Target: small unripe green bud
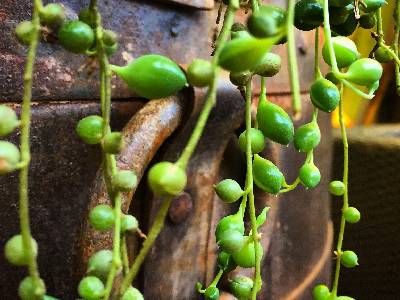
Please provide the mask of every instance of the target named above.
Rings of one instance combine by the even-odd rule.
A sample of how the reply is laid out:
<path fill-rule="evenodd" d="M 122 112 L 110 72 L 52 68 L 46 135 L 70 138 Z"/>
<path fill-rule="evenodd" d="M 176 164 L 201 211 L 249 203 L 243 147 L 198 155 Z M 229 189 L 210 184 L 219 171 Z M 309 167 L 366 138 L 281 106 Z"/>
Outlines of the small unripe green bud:
<path fill-rule="evenodd" d="M 181 193 L 186 186 L 187 178 L 185 171 L 178 166 L 170 162 L 159 162 L 152 167 L 149 172 L 148 177 L 148 182 L 151 189 L 155 195 L 160 196 L 168 197 L 169 196 L 175 196 Z"/>
<path fill-rule="evenodd" d="M 230 179 L 225 179 L 214 186 L 214 189 L 217 194 L 220 198 L 222 200 L 227 203 L 231 203 L 236 201 L 240 199 L 244 193 L 242 189 L 238 183 L 234 180 Z"/>
<path fill-rule="evenodd" d="M 43 24 L 45 24 L 51 26 L 57 26 L 63 23 L 66 18 L 64 9 L 62 5 L 58 3 L 50 3 L 43 7 L 40 11 L 40 18 Z"/>
<path fill-rule="evenodd" d="M 331 295 L 329 288 L 326 285 L 320 284 L 313 288 L 313 293 L 312 291 L 313 296 L 313 300 L 329 300 Z"/>
<path fill-rule="evenodd" d="M 336 77 L 333 72 L 329 72 L 325 75 L 325 79 L 329 80 L 331 82 L 336 85 L 337 84 L 340 82 Z"/>
<path fill-rule="evenodd" d="M 361 215 L 357 208 L 353 207 L 349 207 L 345 209 L 343 213 L 346 221 L 353 224 L 359 222 L 361 217 Z"/>
<path fill-rule="evenodd" d="M 214 286 L 209 286 L 205 291 L 204 295 L 207 300 L 217 300 L 219 297 L 219 290 L 218 288 Z"/>
<path fill-rule="evenodd" d="M 32 277 L 28 276 L 27 275 L 20 283 L 18 289 L 18 294 L 21 300 L 31 300 L 37 298 L 38 293 L 43 295 L 45 292 L 45 287 L 44 283 L 41 279 L 40 282 L 40 286 L 36 286 L 34 281 Z"/>
<path fill-rule="evenodd" d="M 76 130 L 78 134 L 83 141 L 88 144 L 95 144 L 100 143 L 103 137 L 103 118 L 99 116 L 95 115 L 91 115 L 84 118 L 79 121 Z"/>
<path fill-rule="evenodd" d="M 355 252 L 349 250 L 345 250 L 341 255 L 341 264 L 346 267 L 348 268 L 352 268 L 358 266 L 358 258 Z"/>
<path fill-rule="evenodd" d="M 264 150 L 265 146 L 265 138 L 261 130 L 255 128 L 251 128 L 249 137 L 250 137 L 251 150 L 253 154 L 256 154 Z M 246 141 L 246 130 L 240 134 L 239 139 L 239 144 L 240 148 L 243 152 L 247 152 Z"/>
<path fill-rule="evenodd" d="M 31 21 L 24 21 L 20 23 L 19 23 L 15 29 L 15 33 L 17 38 L 20 43 L 25 45 L 29 45 L 32 39 L 32 35 L 34 30 L 33 25 Z"/>
<path fill-rule="evenodd" d="M 233 278 L 230 282 L 229 286 L 232 293 L 236 298 L 241 299 L 249 299 L 251 294 L 251 291 L 253 287 L 253 280 L 250 278 L 246 276 L 238 276 Z"/>
<path fill-rule="evenodd" d="M 226 230 L 220 235 L 220 239 L 218 241 L 218 245 L 221 250 L 229 254 L 231 254 L 235 253 L 239 251 L 243 248 L 244 244 L 244 237 L 242 233 L 236 230 Z"/>
<path fill-rule="evenodd" d="M 343 182 L 342 181 L 334 180 L 336 181 L 331 181 L 329 185 L 329 192 L 333 195 L 337 196 L 341 196 L 344 194 L 345 190 L 345 186 Z"/>
<path fill-rule="evenodd" d="M 19 163 L 20 159 L 20 153 L 18 148 L 13 144 L 9 142 L 5 141 L 0 141 L 0 175 L 3 175 L 13 171 L 17 168 L 17 164 Z"/>
<path fill-rule="evenodd" d="M 245 86 L 249 80 L 251 80 L 252 75 L 254 75 L 250 72 L 248 71 L 245 71 L 241 72 L 231 72 L 229 75 L 230 81 L 236 86 Z"/>
<path fill-rule="evenodd" d="M 103 296 L 104 288 L 105 288 L 103 282 L 98 278 L 94 276 L 87 276 L 80 281 L 78 288 L 78 292 L 80 296 L 81 297 L 86 300 L 98 300 Z"/>
<path fill-rule="evenodd" d="M 229 272 L 235 269 L 237 266 L 233 259 L 231 255 L 223 251 L 220 251 L 217 258 L 217 262 L 218 266 L 226 272 Z"/>
<path fill-rule="evenodd" d="M 115 189 L 124 192 L 128 192 L 130 191 L 136 186 L 137 182 L 137 178 L 135 173 L 129 170 L 121 170 L 116 173 L 112 178 L 112 184 Z"/>
<path fill-rule="evenodd" d="M 135 231 L 138 230 L 139 225 L 138 221 L 134 216 L 130 215 L 123 215 L 121 218 L 121 232 L 131 231 Z"/>
<path fill-rule="evenodd" d="M 379 48 L 375 51 L 374 56 L 377 61 L 381 63 L 386 63 L 392 61 L 393 58 L 388 50 L 382 47 L 377 47 Z"/>
<path fill-rule="evenodd" d="M 121 132 L 112 132 L 107 134 L 104 138 L 103 143 L 103 148 L 105 152 L 113 154 L 117 154 L 122 150 L 124 146 L 124 142 L 123 137 Z"/>
<path fill-rule="evenodd" d="M 102 231 L 106 231 L 110 229 L 111 229 L 114 224 L 115 217 L 113 209 L 108 205 L 107 205 L 102 204 L 95 207 L 90 211 L 89 216 L 89 221 L 92 226 L 97 230 Z"/>
<path fill-rule="evenodd" d="M 231 26 L 231 31 L 234 32 L 242 31 L 246 31 L 246 29 L 247 29 L 245 24 L 237 22 L 235 23 Z"/>
<path fill-rule="evenodd" d="M 189 83 L 190 84 L 194 86 L 200 87 L 204 87 L 209 85 L 214 75 L 214 69 L 211 63 L 208 61 L 200 59 L 195 59 L 189 66 L 187 70 L 187 79 Z"/>
<path fill-rule="evenodd" d="M 258 66 L 255 68 L 254 73 L 264 77 L 272 77 L 274 76 L 280 71 L 281 67 L 281 58 L 279 55 L 274 53 L 268 52 L 264 57 Z"/>
<path fill-rule="evenodd" d="M 112 46 L 118 42 L 118 35 L 114 31 L 106 29 L 107 30 L 103 30 L 103 41 L 106 46 Z"/>
<path fill-rule="evenodd" d="M 144 298 L 140 291 L 137 289 L 131 286 L 132 287 L 129 287 L 122 297 L 121 300 L 144 300 Z"/>
<path fill-rule="evenodd" d="M 319 169 L 312 163 L 305 163 L 300 169 L 299 174 L 299 178 L 302 184 L 307 188 L 312 188 L 316 187 L 319 183 L 321 179 L 321 175 Z"/>
<path fill-rule="evenodd" d="M 13 237 L 8 240 L 4 248 L 4 253 L 7 260 L 10 264 L 17 266 L 21 266 L 28 265 L 28 259 L 29 261 L 28 255 L 25 251 L 23 243 L 22 235 L 14 235 Z M 32 250 L 35 258 L 37 256 L 38 250 L 38 246 L 36 241 L 32 238 L 31 240 Z"/>
<path fill-rule="evenodd" d="M 99 278 L 103 281 L 105 281 L 111 269 L 113 257 L 113 252 L 110 250 L 100 250 L 91 256 L 88 261 L 88 266 L 87 273 L 93 276 L 95 276 Z"/>
<path fill-rule="evenodd" d="M 118 45 L 120 44 L 116 43 L 114 45 L 110 46 L 105 46 L 105 51 L 107 55 L 107 56 L 111 56 L 113 54 L 118 50 Z"/>
<path fill-rule="evenodd" d="M 16 115 L 15 111 L 11 108 L 5 105 L 0 105 L 0 136 L 5 136 L 11 133 L 15 128 L 19 126 L 20 123 Z"/>

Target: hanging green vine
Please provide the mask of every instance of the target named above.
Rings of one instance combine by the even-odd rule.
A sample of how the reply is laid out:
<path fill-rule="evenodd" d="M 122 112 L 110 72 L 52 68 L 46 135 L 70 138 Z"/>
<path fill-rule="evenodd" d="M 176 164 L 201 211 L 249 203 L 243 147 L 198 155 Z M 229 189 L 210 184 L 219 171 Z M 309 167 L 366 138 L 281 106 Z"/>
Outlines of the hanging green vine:
<path fill-rule="evenodd" d="M 240 300 L 256 299 L 262 287 L 263 238 L 258 229 L 267 221 L 268 206 L 257 211 L 254 196 L 255 188 L 274 195 L 291 192 L 301 185 L 308 189 L 314 188 L 320 183 L 321 175 L 314 159 L 314 150 L 320 142 L 321 134 L 318 124 L 318 113 L 329 113 L 338 108 L 344 154 L 343 179 L 330 182 L 329 191 L 334 195 L 343 197 L 342 215 L 335 254 L 337 260 L 332 288 L 320 283 L 313 290 L 314 300 L 344 300 L 353 298 L 338 295 L 341 266 L 352 268 L 358 265 L 358 258 L 355 252 L 342 249 L 346 223 L 357 223 L 360 219 L 360 212 L 349 204 L 348 151 L 342 94 L 344 86 L 367 99 L 373 99 L 383 72 L 381 64 L 393 61 L 396 65 L 396 83 L 400 86 L 398 47 L 400 15 L 400 1 L 396 2 L 394 41 L 391 46 L 385 41 L 381 11 L 384 1 L 314 0 L 287 1 L 287 9 L 257 1 L 223 0 L 219 9 L 217 24 L 225 8 L 222 27 L 216 38 L 211 61 L 196 59 L 190 64 L 185 73 L 177 64 L 165 56 L 153 54 L 142 55 L 125 66 L 111 65 L 108 59 L 118 48 L 118 34 L 104 27 L 96 0 L 91 0 L 88 7 L 81 10 L 77 20 L 66 20 L 63 5 L 54 3 L 43 6 L 40 0 L 33 0 L 32 20 L 20 23 L 16 29 L 16 36 L 21 43 L 29 46 L 24 76 L 24 89 L 20 121 L 12 108 L 0 104 L 0 136 L 7 136 L 20 126 L 20 150 L 10 142 L 0 141 L 0 175 L 19 170 L 19 209 L 21 233 L 12 237 L 5 245 L 5 256 L 11 264 L 28 267 L 29 275 L 20 282 L 19 295 L 22 300 L 55 300 L 46 294 L 45 284 L 40 277 L 36 260 L 38 245 L 31 235 L 28 200 L 28 172 L 30 160 L 30 113 L 32 90 L 33 67 L 43 24 L 58 37 L 58 43 L 70 52 L 88 56 L 97 62 L 101 115 L 89 115 L 78 122 L 76 132 L 86 144 L 101 146 L 103 176 L 110 204 L 99 204 L 89 212 L 89 224 L 100 232 L 113 231 L 112 249 L 101 249 L 89 258 L 86 274 L 79 283 L 78 292 L 81 298 L 89 300 L 108 299 L 131 300 L 144 299 L 142 293 L 132 285 L 147 255 L 164 226 L 166 216 L 172 200 L 184 190 L 187 182 L 186 169 L 205 128 L 209 116 L 217 101 L 217 87 L 221 69 L 228 71 L 230 80 L 242 93 L 245 99 L 245 129 L 237 139 L 246 161 L 246 176 L 243 189 L 240 183 L 228 178 L 214 185 L 215 192 L 223 202 L 237 205 L 237 212 L 222 218 L 216 226 L 215 239 L 218 246 L 216 277 L 208 284 L 197 283 L 195 289 L 207 299 L 218 299 L 220 291 L 218 286 L 223 276 L 237 268 L 254 269 L 253 278 L 237 275 L 229 279 L 230 292 Z M 148 173 L 148 184 L 154 194 L 163 199 L 145 240 L 130 266 L 126 234 L 133 231 L 142 237 L 137 218 L 121 211 L 122 194 L 133 190 L 138 183 L 134 171 L 118 169 L 115 156 L 124 148 L 122 133 L 110 128 L 111 104 L 111 80 L 113 72 L 138 96 L 149 99 L 158 99 L 174 95 L 188 84 L 201 88 L 208 88 L 207 95 L 192 134 L 176 162 L 161 161 L 152 166 Z M 269 51 L 274 45 L 286 43 L 294 116 L 299 117 L 301 110 L 301 101 L 294 28 L 304 31 L 315 30 L 314 81 L 310 87 L 310 98 L 314 109 L 307 123 L 295 127 L 290 116 L 283 108 L 269 100 L 267 94 L 267 80 L 277 74 L 281 67 L 281 57 Z M 292 143 L 305 157 L 294 181 L 288 185 L 284 175 L 273 162 L 263 158 L 266 141 L 286 146 Z M 369 58 L 361 58 L 355 43 L 348 37 L 358 25 L 371 31 L 376 43 Z M 246 24 L 234 23 L 236 11 L 241 10 L 250 11 Z M 324 60 L 331 68 L 324 78 L 319 67 L 320 49 Z M 261 87 L 259 95 L 254 89 L 254 78 L 260 79 Z M 319 46 L 319 29 L 323 25 L 324 45 Z M 258 95 L 258 102 L 254 120 L 251 112 Z M 244 225 L 247 212 L 250 222 L 249 229 Z"/>

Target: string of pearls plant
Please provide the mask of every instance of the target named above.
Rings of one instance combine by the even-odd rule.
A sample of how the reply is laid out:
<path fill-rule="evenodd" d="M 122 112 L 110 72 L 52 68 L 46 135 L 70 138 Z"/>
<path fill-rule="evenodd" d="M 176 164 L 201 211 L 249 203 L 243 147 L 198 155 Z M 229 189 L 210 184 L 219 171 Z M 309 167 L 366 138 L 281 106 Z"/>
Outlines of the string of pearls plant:
<path fill-rule="evenodd" d="M 195 59 L 184 72 L 175 62 L 164 56 L 153 54 L 142 55 L 125 66 L 111 65 L 108 59 L 118 48 L 118 34 L 103 27 L 101 15 L 95 0 L 79 12 L 78 19 L 66 20 L 63 5 L 56 3 L 44 5 L 40 0 L 33 0 L 32 20 L 20 23 L 15 30 L 18 40 L 29 47 L 24 74 L 24 91 L 20 117 L 8 106 L 0 104 L 0 136 L 7 136 L 19 127 L 20 133 L 20 148 L 7 141 L 0 141 L 0 174 L 4 175 L 15 171 L 19 172 L 19 201 L 20 233 L 10 238 L 4 248 L 6 258 L 12 265 L 28 267 L 29 275 L 21 281 L 18 292 L 22 300 L 50 300 L 55 298 L 46 294 L 45 282 L 40 278 L 37 262 L 38 246 L 31 234 L 29 215 L 28 187 L 30 154 L 30 124 L 33 68 L 38 44 L 44 26 L 58 36 L 58 42 L 66 51 L 91 57 L 99 66 L 99 80 L 101 115 L 89 115 L 78 122 L 76 132 L 86 144 L 101 146 L 103 175 L 111 205 L 98 205 L 89 212 L 89 221 L 92 227 L 100 232 L 113 231 L 113 249 L 103 249 L 93 254 L 88 261 L 87 274 L 80 282 L 77 290 L 81 298 L 89 300 L 107 299 L 136 300 L 144 299 L 142 293 L 132 285 L 145 258 L 162 229 L 172 199 L 183 191 L 187 183 L 186 168 L 202 134 L 210 113 L 218 100 L 216 96 L 219 72 L 222 68 L 230 72 L 230 81 L 243 92 L 246 104 L 245 115 L 245 130 L 237 139 L 246 159 L 246 179 L 243 187 L 233 179 L 226 178 L 214 186 L 215 192 L 223 202 L 237 204 L 237 212 L 222 218 L 217 224 L 215 238 L 218 245 L 217 273 L 213 281 L 204 287 L 202 283 L 196 283 L 196 290 L 207 299 L 217 300 L 220 293 L 218 284 L 222 276 L 237 268 L 254 268 L 254 277 L 238 276 L 229 279 L 231 293 L 240 300 L 255 299 L 262 286 L 261 265 L 264 253 L 258 228 L 266 222 L 269 207 L 262 208 L 260 214 L 256 214 L 254 191 L 255 186 L 267 193 L 276 195 L 293 191 L 301 184 L 308 189 L 316 188 L 322 176 L 314 161 L 313 152 L 320 142 L 321 135 L 318 123 L 318 112 L 327 113 L 339 108 L 339 113 L 344 155 L 343 178 L 330 182 L 328 189 L 334 195 L 343 197 L 342 216 L 335 253 L 336 265 L 332 288 L 322 283 L 313 288 L 313 299 L 318 300 L 351 300 L 350 296 L 338 296 L 340 266 L 351 268 L 358 266 L 358 257 L 354 251 L 342 249 L 346 223 L 357 223 L 360 219 L 360 211 L 349 205 L 348 188 L 348 147 L 341 95 L 345 86 L 366 99 L 373 99 L 383 72 L 381 64 L 393 61 L 396 65 L 397 86 L 400 86 L 398 47 L 400 14 L 400 1 L 396 2 L 394 41 L 390 47 L 384 38 L 381 10 L 385 0 L 287 0 L 287 9 L 253 0 L 222 0 L 219 12 L 225 11 L 222 24 L 210 61 Z M 127 250 L 126 234 L 133 231 L 142 236 L 137 218 L 121 211 L 121 195 L 133 189 L 137 184 L 136 174 L 131 170 L 118 170 L 115 156 L 125 147 L 121 132 L 112 131 L 110 124 L 111 100 L 111 77 L 115 72 L 138 96 L 149 99 L 159 99 L 176 94 L 187 85 L 208 89 L 207 96 L 191 136 L 176 162 L 162 161 L 152 166 L 148 173 L 148 184 L 153 193 L 163 199 L 162 203 L 139 251 L 130 266 Z M 301 103 L 294 28 L 305 31 L 315 30 L 315 79 L 310 88 L 310 96 L 314 109 L 309 121 L 295 129 L 291 117 L 284 109 L 267 99 L 267 78 L 277 75 L 281 67 L 281 57 L 269 51 L 276 44 L 287 44 L 290 78 L 293 100 L 293 112 L 296 117 L 301 114 Z M 298 171 L 298 177 L 290 184 L 286 182 L 284 175 L 274 163 L 261 156 L 267 141 L 287 146 L 292 142 L 297 150 L 305 155 L 304 163 Z M 369 29 L 376 43 L 369 58 L 361 58 L 356 45 L 348 36 L 358 27 Z M 261 82 L 256 118 L 252 120 L 253 80 L 258 76 Z M 249 12 L 246 24 L 235 23 L 235 13 L 242 9 Z M 319 67 L 319 52 L 331 70 L 323 77 Z M 324 44 L 319 48 L 319 30 L 323 26 Z M 246 228 L 244 220 L 247 212 L 250 220 L 250 228 Z M 120 284 L 115 284 L 120 277 Z"/>

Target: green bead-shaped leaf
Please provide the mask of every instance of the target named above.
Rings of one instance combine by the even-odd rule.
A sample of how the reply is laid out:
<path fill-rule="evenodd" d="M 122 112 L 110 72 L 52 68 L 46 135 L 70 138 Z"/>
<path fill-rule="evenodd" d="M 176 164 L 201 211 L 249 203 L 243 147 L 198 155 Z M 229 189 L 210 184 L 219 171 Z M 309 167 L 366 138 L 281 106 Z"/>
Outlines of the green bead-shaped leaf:
<path fill-rule="evenodd" d="M 258 155 L 254 155 L 253 166 L 254 181 L 257 186 L 266 192 L 273 194 L 277 194 L 279 192 L 284 181 L 284 176 L 276 166 L 270 161 L 263 158 Z"/>
<path fill-rule="evenodd" d="M 258 66 L 266 54 L 270 49 L 280 38 L 280 36 L 277 37 L 261 39 L 251 37 L 247 37 L 235 39 L 228 42 L 226 44 L 223 48 L 220 54 L 219 61 L 219 65 L 225 69 L 229 71 L 239 72 L 253 69 Z"/>
<path fill-rule="evenodd" d="M 266 100 L 261 97 L 257 110 L 257 116 L 256 116 L 259 128 L 264 134 L 268 138 L 277 143 L 285 145 L 289 144 L 293 139 L 294 129 L 292 120 L 289 116 L 281 107 Z"/>
<path fill-rule="evenodd" d="M 167 97 L 175 94 L 186 85 L 186 78 L 184 73 L 176 63 L 164 56 L 152 54 L 144 55 L 136 59 L 124 67 L 112 66 L 113 71 L 124 80 L 127 85 L 140 96 L 149 99 L 157 99 Z"/>

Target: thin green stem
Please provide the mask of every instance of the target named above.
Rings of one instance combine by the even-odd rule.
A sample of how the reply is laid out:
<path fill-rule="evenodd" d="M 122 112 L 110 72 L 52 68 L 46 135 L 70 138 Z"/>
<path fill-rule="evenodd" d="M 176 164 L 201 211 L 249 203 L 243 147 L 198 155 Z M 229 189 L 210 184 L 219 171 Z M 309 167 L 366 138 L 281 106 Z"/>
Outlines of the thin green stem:
<path fill-rule="evenodd" d="M 122 200 L 120 192 L 115 192 L 112 187 L 111 180 L 112 177 L 117 171 L 115 155 L 106 153 L 103 149 L 103 173 L 109 198 L 112 202 L 114 206 L 113 208 L 115 216 L 113 242 L 113 258 L 111 268 L 107 278 L 103 299 L 108 300 L 112 292 L 114 280 L 121 268 L 122 263 L 121 258 L 121 210 Z M 89 8 L 95 17 L 95 22 L 96 26 L 95 30 L 96 38 L 96 51 L 100 67 L 100 89 L 101 107 L 103 122 L 103 137 L 110 132 L 111 100 L 111 69 L 105 49 L 105 46 L 103 40 L 103 31 L 100 13 L 98 12 L 96 0 L 91 0 Z"/>
<path fill-rule="evenodd" d="M 251 120 L 252 91 L 252 82 L 250 79 L 246 85 L 246 110 L 245 114 L 246 132 L 246 159 L 247 163 L 246 186 L 246 190 L 248 190 L 249 210 L 253 242 L 255 251 L 255 263 L 254 284 L 251 295 L 251 299 L 255 300 L 258 292 L 260 288 L 261 280 L 261 255 L 260 250 L 258 246 L 259 238 L 257 230 L 257 226 L 255 206 L 255 202 L 253 190 L 253 168 L 252 170 L 253 157 L 251 148 L 250 131 L 252 127 Z"/>
<path fill-rule="evenodd" d="M 377 9 L 375 14 L 377 22 L 376 25 L 378 34 L 378 38 L 379 42 L 380 43 L 384 42 L 384 35 L 383 26 L 382 17 L 381 8 Z"/>
<path fill-rule="evenodd" d="M 21 130 L 20 141 L 21 160 L 22 162 L 19 174 L 19 209 L 20 227 L 23 243 L 24 250 L 28 257 L 28 264 L 29 274 L 32 278 L 35 285 L 35 295 L 36 299 L 41 299 L 45 292 L 45 288 L 40 278 L 36 257 L 33 251 L 29 212 L 29 197 L 28 193 L 29 173 L 29 163 L 31 158 L 30 147 L 30 134 L 31 112 L 32 86 L 34 63 L 39 42 L 40 32 L 40 20 L 39 11 L 43 3 L 39 0 L 34 0 L 33 5 L 32 21 L 33 27 L 32 36 L 28 52 L 24 74 L 24 89 L 22 103 L 20 129 Z"/>
<path fill-rule="evenodd" d="M 314 79 L 317 80 L 317 79 L 322 77 L 322 75 L 319 66 L 319 28 L 318 26 L 315 30 L 315 34 L 314 51 Z"/>
<path fill-rule="evenodd" d="M 357 88 L 352 84 L 348 81 L 344 79 L 340 79 L 341 83 L 342 83 L 347 87 L 349 88 L 357 94 L 357 95 L 366 99 L 372 99 L 374 96 L 374 94 L 368 93 L 368 94 L 363 92 Z"/>
<path fill-rule="evenodd" d="M 164 225 L 164 223 L 172 198 L 168 198 L 164 199 L 159 210 L 156 215 L 155 220 L 147 236 L 147 239 L 145 240 L 141 249 L 128 273 L 123 280 L 121 286 L 120 291 L 122 296 L 129 287 L 136 276 L 144 260 L 152 246 L 157 237 Z"/>
<path fill-rule="evenodd" d="M 329 17 L 329 0 L 324 0 L 323 10 L 324 14 L 324 32 L 325 42 L 328 46 L 328 51 L 330 59 L 332 70 L 332 71 L 337 78 L 340 78 L 340 73 L 338 68 L 334 50 L 332 42 Z"/>
<path fill-rule="evenodd" d="M 230 5 L 225 13 L 224 22 L 220 34 L 216 42 L 216 47 L 212 61 L 214 69 L 214 76 L 209 88 L 207 97 L 195 127 L 189 140 L 176 164 L 183 169 L 186 169 L 188 162 L 194 151 L 203 132 L 210 113 L 216 102 L 216 98 L 218 75 L 219 68 L 218 65 L 218 61 L 220 53 L 225 43 L 228 38 L 230 33 L 230 29 L 232 25 L 234 20 L 235 11 Z"/>
<path fill-rule="evenodd" d="M 229 36 L 231 27 L 234 21 L 235 9 L 230 5 L 229 5 L 225 14 L 223 24 L 219 35 L 216 42 L 216 46 L 212 62 L 214 70 L 213 79 L 209 87 L 208 94 L 201 112 L 191 136 L 188 142 L 176 163 L 176 165 L 183 169 L 186 169 L 188 162 L 194 151 L 204 130 L 208 117 L 215 104 L 216 100 L 218 73 L 218 61 L 220 53 Z M 123 280 L 121 285 L 120 294 L 122 295 L 131 284 L 138 272 L 146 256 L 164 225 L 164 221 L 172 199 L 165 199 L 161 207 L 156 216 L 155 220 L 145 241 L 140 251 L 128 273 Z"/>
<path fill-rule="evenodd" d="M 212 282 L 211 282 L 210 286 L 217 286 L 218 283 L 223 274 L 224 270 L 223 269 L 219 269 L 219 271 Z"/>
<path fill-rule="evenodd" d="M 339 119 L 341 132 L 343 143 L 343 158 L 344 162 L 343 169 L 343 181 L 345 188 L 343 199 L 342 215 L 341 219 L 340 228 L 336 250 L 337 258 L 334 279 L 332 288 L 332 292 L 335 298 L 337 295 L 338 285 L 340 272 L 340 268 L 342 248 L 344 236 L 345 226 L 346 221 L 343 213 L 345 209 L 349 207 L 348 198 L 348 164 L 349 160 L 348 149 L 348 144 L 346 131 L 346 127 L 344 122 L 343 107 L 343 101 L 341 98 L 339 105 Z M 342 96 L 343 88 L 342 84 L 340 90 Z"/>
<path fill-rule="evenodd" d="M 297 177 L 293 183 L 289 185 L 286 186 L 285 189 L 280 190 L 279 193 L 280 194 L 289 192 L 293 190 L 299 185 L 300 181 L 301 180 Z"/>
<path fill-rule="evenodd" d="M 378 8 L 375 14 L 377 21 L 377 23 L 378 45 L 386 50 L 395 62 L 396 63 L 396 67 L 397 69 L 400 65 L 400 60 L 398 56 L 398 50 L 397 51 L 392 49 L 385 43 L 384 36 L 383 25 L 381 8 Z M 395 28 L 395 33 L 393 46 L 397 45 L 397 49 L 398 49 L 398 32 L 397 28 Z M 396 19 L 397 17 L 397 11 L 396 13 Z M 395 42 L 397 39 L 397 44 Z M 397 36 L 396 38 L 396 34 L 397 32 Z M 397 25 L 394 26 L 397 27 Z"/>
<path fill-rule="evenodd" d="M 393 49 L 396 56 L 398 57 L 399 53 L 399 49 L 400 21 L 400 0 L 397 0 L 396 3 L 394 19 L 395 17 L 395 19 L 394 39 L 393 40 Z M 396 63 L 395 68 L 396 86 L 397 94 L 400 94 L 400 65 Z"/>
<path fill-rule="evenodd" d="M 296 51 L 296 44 L 294 30 L 294 22 L 295 0 L 287 0 L 287 25 L 286 23 L 287 30 L 287 43 L 289 66 L 290 81 L 291 85 L 292 95 L 292 104 L 295 117 L 301 113 L 301 106 L 300 87 L 298 75 L 298 71 Z"/>
<path fill-rule="evenodd" d="M 258 12 L 259 8 L 259 5 L 258 0 L 252 0 L 252 8 L 253 12 Z"/>
<path fill-rule="evenodd" d="M 123 269 L 124 275 L 125 275 L 128 273 L 129 269 L 129 258 L 127 246 L 126 234 L 123 234 L 121 238 L 121 253 Z"/>

